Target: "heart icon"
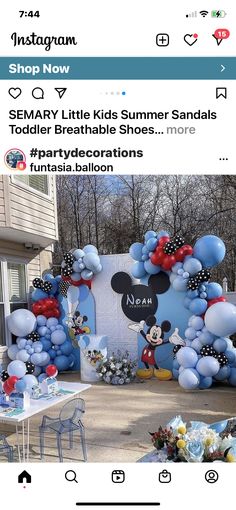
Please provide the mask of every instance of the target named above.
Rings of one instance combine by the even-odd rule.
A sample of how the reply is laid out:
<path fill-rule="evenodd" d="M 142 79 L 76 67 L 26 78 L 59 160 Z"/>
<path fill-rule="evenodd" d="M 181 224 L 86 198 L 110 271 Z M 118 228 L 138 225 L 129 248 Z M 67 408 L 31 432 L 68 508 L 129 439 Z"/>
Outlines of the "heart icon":
<path fill-rule="evenodd" d="M 8 90 L 9 95 L 13 98 L 16 99 L 21 95 L 22 91 L 21 89 L 17 87 L 18 88 L 13 88 L 13 87 Z"/>
<path fill-rule="evenodd" d="M 197 41 L 198 40 L 198 36 L 195 32 L 194 34 L 186 34 L 184 37 L 184 41 L 190 46 L 194 45 Z"/>

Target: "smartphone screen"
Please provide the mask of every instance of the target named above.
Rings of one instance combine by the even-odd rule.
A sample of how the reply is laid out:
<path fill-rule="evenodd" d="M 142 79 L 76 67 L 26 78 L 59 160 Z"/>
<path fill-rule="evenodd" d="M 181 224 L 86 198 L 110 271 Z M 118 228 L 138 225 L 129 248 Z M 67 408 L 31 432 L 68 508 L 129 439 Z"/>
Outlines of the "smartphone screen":
<path fill-rule="evenodd" d="M 236 164 L 234 123 L 236 66 L 235 6 L 229 0 L 218 6 L 212 0 L 204 6 L 182 1 L 162 4 L 154 0 L 112 3 L 107 0 L 20 3 L 13 0 L 2 11 L 0 38 L 1 143 L 0 150 L 0 458 L 1 501 L 3 505 L 40 509 L 46 505 L 70 508 L 83 507 L 159 507 L 168 510 L 174 506 L 185 510 L 214 505 L 215 510 L 222 509 L 227 493 L 231 495 L 236 455 L 236 266 L 235 258 Z"/>

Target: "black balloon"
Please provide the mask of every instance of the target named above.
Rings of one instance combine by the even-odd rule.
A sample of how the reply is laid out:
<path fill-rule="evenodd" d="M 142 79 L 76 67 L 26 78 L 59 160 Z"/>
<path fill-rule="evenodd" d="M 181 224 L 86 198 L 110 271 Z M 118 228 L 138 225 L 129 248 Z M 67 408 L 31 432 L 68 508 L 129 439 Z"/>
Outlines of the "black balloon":
<path fill-rule="evenodd" d="M 27 362 L 25 363 L 26 367 L 26 374 L 33 374 L 34 370 L 35 370 L 35 366 L 34 364 L 30 362 Z"/>
<path fill-rule="evenodd" d="M 62 280 L 61 279 L 59 286 L 59 290 L 63 297 L 67 297 L 67 291 L 70 285 L 69 282 L 65 282 Z"/>
<path fill-rule="evenodd" d="M 33 283 L 34 288 L 42 289 L 44 284 L 43 280 L 40 278 L 35 278 L 32 283 Z"/>
<path fill-rule="evenodd" d="M 52 283 L 50 282 L 46 282 L 48 281 L 44 282 L 42 290 L 44 290 L 46 292 L 50 292 L 52 289 Z"/>
<path fill-rule="evenodd" d="M 1 374 L 1 381 L 4 382 L 9 378 L 9 375 L 7 371 L 5 370 L 3 370 Z"/>
<path fill-rule="evenodd" d="M 67 264 L 63 269 L 62 267 L 62 275 L 67 277 L 71 275 L 74 271 L 73 271 L 72 267 Z"/>
<path fill-rule="evenodd" d="M 27 339 L 32 341 L 34 342 L 39 341 L 40 337 L 40 335 L 35 331 L 31 332 L 31 333 L 27 335 Z"/>
<path fill-rule="evenodd" d="M 179 235 L 176 235 L 173 240 L 173 241 L 175 244 L 177 248 L 177 249 L 181 247 L 185 244 L 185 240 Z"/>

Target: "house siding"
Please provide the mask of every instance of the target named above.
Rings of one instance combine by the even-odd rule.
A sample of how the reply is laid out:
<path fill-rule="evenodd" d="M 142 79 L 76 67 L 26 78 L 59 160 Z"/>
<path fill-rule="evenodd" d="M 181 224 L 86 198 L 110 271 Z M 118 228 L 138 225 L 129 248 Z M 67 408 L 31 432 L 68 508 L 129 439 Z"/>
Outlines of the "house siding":
<path fill-rule="evenodd" d="M 0 175 L 0 227 L 5 227 L 6 225 L 5 207 L 4 194 L 4 188 L 3 177 L 4 176 Z"/>
<path fill-rule="evenodd" d="M 51 239 L 52 241 L 57 239 L 57 226 L 56 203 L 54 178 L 50 176 L 49 185 L 50 193 L 49 197 L 41 195 L 32 189 L 27 188 L 7 177 L 8 181 L 8 197 L 9 202 L 10 218 L 10 227 L 22 231 L 40 235 Z"/>

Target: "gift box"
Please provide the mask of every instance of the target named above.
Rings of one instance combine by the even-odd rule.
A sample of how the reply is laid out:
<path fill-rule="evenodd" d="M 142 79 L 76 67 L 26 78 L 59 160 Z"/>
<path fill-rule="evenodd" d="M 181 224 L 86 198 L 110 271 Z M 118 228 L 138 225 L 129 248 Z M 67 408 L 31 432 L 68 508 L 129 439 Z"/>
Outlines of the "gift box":
<path fill-rule="evenodd" d="M 48 395 L 57 393 L 59 388 L 58 385 L 57 379 L 54 377 L 49 377 L 45 379 L 44 379 L 41 384 L 41 390 L 43 394 L 48 394 Z"/>
<path fill-rule="evenodd" d="M 26 410 L 30 407 L 30 396 L 28 392 L 23 392 L 25 393 L 19 392 L 12 392 L 9 397 L 9 406 L 13 408 L 18 408 Z"/>

